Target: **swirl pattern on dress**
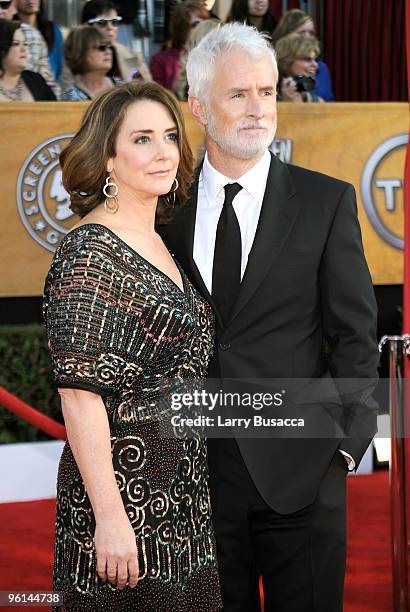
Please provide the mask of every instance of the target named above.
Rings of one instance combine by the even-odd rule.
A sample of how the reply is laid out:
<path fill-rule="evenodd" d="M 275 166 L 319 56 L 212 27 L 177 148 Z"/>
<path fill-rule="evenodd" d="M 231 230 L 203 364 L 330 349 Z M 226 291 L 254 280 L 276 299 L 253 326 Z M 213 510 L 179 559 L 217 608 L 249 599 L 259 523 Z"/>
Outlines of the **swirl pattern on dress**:
<path fill-rule="evenodd" d="M 137 587 L 121 591 L 98 578 L 94 545 L 95 517 L 82 479 L 68 442 L 62 454 L 58 473 L 53 589 L 64 592 L 64 610 L 150 611 L 171 610 L 175 612 L 211 612 L 221 608 L 215 539 L 211 519 L 206 444 L 198 435 L 161 438 L 160 420 L 167 410 L 167 399 L 173 388 L 173 381 L 196 383 L 205 377 L 214 339 L 212 311 L 183 274 L 184 292 L 107 228 L 94 224 L 87 224 L 71 231 L 60 244 L 45 282 L 44 313 L 56 382 L 59 387 L 78 388 L 99 394 L 104 402 L 110 429 L 112 462 L 117 485 L 137 543 L 140 577 Z"/>

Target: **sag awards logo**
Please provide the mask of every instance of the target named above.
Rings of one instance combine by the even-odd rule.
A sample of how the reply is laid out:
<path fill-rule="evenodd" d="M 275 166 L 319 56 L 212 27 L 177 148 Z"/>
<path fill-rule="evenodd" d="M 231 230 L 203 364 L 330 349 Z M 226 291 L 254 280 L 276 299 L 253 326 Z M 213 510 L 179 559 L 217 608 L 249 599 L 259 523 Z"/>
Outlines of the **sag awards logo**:
<path fill-rule="evenodd" d="M 269 148 L 271 152 L 283 162 L 290 163 L 292 160 L 292 155 L 293 143 L 292 139 L 276 138 L 272 142 Z"/>
<path fill-rule="evenodd" d="M 404 154 L 408 139 L 408 134 L 399 134 L 388 139 L 381 143 L 373 152 L 366 163 L 362 177 L 361 185 L 362 201 L 369 220 L 377 234 L 386 242 L 396 248 L 402 250 L 404 246 L 403 233 L 403 180 L 397 177 L 397 169 L 404 167 Z"/>
<path fill-rule="evenodd" d="M 69 196 L 62 184 L 62 175 L 58 160 L 61 152 L 72 138 L 74 134 L 64 134 L 49 139 L 43 142 L 31 152 L 25 161 L 19 173 L 17 187 L 17 200 L 19 213 L 23 223 L 29 234 L 36 242 L 49 251 L 54 251 L 63 237 L 73 224 L 74 214 L 70 209 L 70 201 Z"/>

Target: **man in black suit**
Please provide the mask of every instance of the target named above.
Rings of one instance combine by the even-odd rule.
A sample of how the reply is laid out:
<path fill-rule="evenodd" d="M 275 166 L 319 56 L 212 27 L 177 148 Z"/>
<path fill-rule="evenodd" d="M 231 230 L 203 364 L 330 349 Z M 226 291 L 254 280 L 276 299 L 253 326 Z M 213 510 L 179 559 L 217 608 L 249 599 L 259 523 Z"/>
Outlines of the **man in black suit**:
<path fill-rule="evenodd" d="M 293 437 L 209 439 L 209 458 L 212 503 L 225 611 L 248 611 L 255 609 L 255 567 L 263 578 L 266 612 L 342 612 L 345 565 L 345 478 L 348 470 L 357 467 L 376 430 L 376 408 L 368 393 L 377 375 L 376 306 L 371 280 L 364 257 L 353 186 L 344 182 L 279 161 L 267 151 L 276 130 L 276 101 L 277 69 L 273 51 L 260 33 L 242 24 L 228 24 L 211 33 L 190 54 L 187 65 L 190 110 L 206 131 L 206 156 L 196 176 L 188 203 L 161 233 L 203 296 L 214 306 L 217 324 L 215 353 L 211 368 L 212 376 L 224 379 L 311 379 L 339 390 L 328 403 L 313 402 L 321 424 L 332 413 L 344 435 Z M 319 397 L 314 385 L 313 397 Z"/>

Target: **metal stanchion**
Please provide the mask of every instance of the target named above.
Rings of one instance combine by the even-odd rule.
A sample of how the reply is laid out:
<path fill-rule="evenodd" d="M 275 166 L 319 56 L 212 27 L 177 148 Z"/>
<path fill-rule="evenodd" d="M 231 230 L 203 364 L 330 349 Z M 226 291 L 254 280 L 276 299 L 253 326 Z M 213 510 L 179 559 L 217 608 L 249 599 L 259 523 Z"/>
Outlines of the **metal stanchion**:
<path fill-rule="evenodd" d="M 391 531 L 392 553 L 393 587 L 393 605 L 394 612 L 410 612 L 408 593 L 408 567 L 407 554 L 408 546 L 406 510 L 406 493 L 405 416 L 406 395 L 403 382 L 404 364 L 405 358 L 410 357 L 410 335 L 401 336 L 383 336 L 379 344 L 379 351 L 382 351 L 384 344 L 388 343 L 389 349 L 389 399 L 391 430 L 390 496 L 391 508 Z"/>

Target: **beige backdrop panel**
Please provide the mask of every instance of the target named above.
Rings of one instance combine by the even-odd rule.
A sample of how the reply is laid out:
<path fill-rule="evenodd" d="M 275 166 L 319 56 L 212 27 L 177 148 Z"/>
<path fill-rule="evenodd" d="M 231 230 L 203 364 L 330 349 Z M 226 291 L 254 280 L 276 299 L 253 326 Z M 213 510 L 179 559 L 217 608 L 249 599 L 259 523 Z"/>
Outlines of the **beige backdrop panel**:
<path fill-rule="evenodd" d="M 0 296 L 28 296 L 41 295 L 45 276 L 51 263 L 52 251 L 64 232 L 74 225 L 78 218 L 69 211 L 60 182 L 56 180 L 57 152 L 70 141 L 68 136 L 78 130 L 87 103 L 39 103 L 0 104 L 0 124 L 1 128 L 0 151 L 0 186 L 2 184 L 0 238 L 2 256 L 0 260 Z M 188 112 L 187 117 L 187 127 L 191 145 L 196 151 L 203 140 L 203 132 Z"/>
<path fill-rule="evenodd" d="M 59 176 L 58 153 L 78 127 L 87 103 L 0 104 L 0 184 L 2 188 L 2 207 L 0 231 L 2 254 L 0 261 L 0 296 L 22 296 L 41 295 L 45 276 L 49 267 L 53 250 L 62 236 L 77 220 L 71 213 Z M 407 134 L 408 112 L 406 104 L 355 104 L 295 105 L 280 105 L 278 136 L 275 147 L 281 157 L 291 162 L 347 180 L 355 185 L 359 200 L 359 214 L 364 236 L 365 247 L 374 282 L 378 284 L 400 283 L 402 278 L 402 251 L 389 245 L 374 229 L 361 201 L 361 179 L 369 157 L 390 137 Z M 400 185 L 403 175 L 405 145 L 400 145 L 384 154 L 371 177 L 371 190 L 374 207 L 388 234 L 402 236 L 403 202 Z M 191 146 L 196 152 L 203 139 L 203 133 L 183 104 Z M 386 207 L 389 192 L 393 197 L 393 211 Z M 375 187 L 377 180 L 385 187 Z M 394 182 L 386 186 L 386 180 Z"/>
<path fill-rule="evenodd" d="M 333 176 L 352 183 L 356 190 L 361 225 L 366 256 L 371 271 L 374 284 L 401 284 L 403 276 L 403 252 L 386 241 L 392 234 L 403 240 L 403 181 L 406 145 L 398 143 L 407 140 L 408 126 L 408 105 L 399 103 L 363 104 L 339 104 L 285 105 L 279 105 L 277 138 L 292 140 L 292 163 Z M 387 235 L 383 238 L 375 229 L 371 222 L 372 214 L 369 210 L 371 206 L 379 219 Z M 366 168 L 368 172 L 370 192 L 365 200 L 362 196 Z M 372 172 L 372 155 L 376 165 Z M 388 204 L 394 208 L 389 211 Z M 390 194 L 392 202 L 388 203 Z"/>

